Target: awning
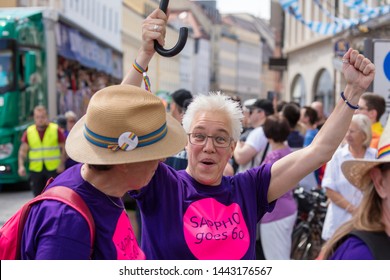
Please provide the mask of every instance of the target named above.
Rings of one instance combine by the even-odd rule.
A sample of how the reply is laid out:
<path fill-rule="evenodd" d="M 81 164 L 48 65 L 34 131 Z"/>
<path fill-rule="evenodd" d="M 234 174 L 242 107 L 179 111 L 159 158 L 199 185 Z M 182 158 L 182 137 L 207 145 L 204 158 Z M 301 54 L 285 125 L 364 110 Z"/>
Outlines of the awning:
<path fill-rule="evenodd" d="M 99 44 L 97 41 L 87 37 L 74 28 L 67 26 L 60 22 L 56 26 L 56 41 L 58 54 L 68 59 L 77 61 L 82 65 L 86 67 L 96 69 L 106 73 L 118 79 L 123 79 L 122 66 L 122 55 L 110 48 Z"/>

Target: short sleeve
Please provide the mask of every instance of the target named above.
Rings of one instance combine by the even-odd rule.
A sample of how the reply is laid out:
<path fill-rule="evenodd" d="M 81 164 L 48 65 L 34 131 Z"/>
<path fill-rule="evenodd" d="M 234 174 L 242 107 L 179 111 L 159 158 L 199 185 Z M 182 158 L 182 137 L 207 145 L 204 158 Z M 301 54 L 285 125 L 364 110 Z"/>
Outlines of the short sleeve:
<path fill-rule="evenodd" d="M 56 201 L 48 201 L 48 200 L 33 206 L 27 220 L 23 234 L 22 243 L 22 259 L 28 259 L 55 260 L 86 259 L 90 258 L 91 249 L 90 230 L 86 221 L 77 210 L 63 203 Z"/>
<path fill-rule="evenodd" d="M 335 253 L 331 256 L 330 260 L 373 260 L 374 258 L 370 250 L 366 244 L 360 239 L 359 238 L 354 236 L 350 236 L 336 249 Z"/>

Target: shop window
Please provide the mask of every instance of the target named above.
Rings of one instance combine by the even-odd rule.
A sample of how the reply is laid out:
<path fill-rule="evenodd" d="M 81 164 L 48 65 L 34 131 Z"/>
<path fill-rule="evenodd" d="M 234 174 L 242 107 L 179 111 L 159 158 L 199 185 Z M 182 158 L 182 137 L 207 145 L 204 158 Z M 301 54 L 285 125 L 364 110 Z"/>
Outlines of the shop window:
<path fill-rule="evenodd" d="M 335 104 L 334 96 L 333 91 L 333 85 L 334 83 L 329 73 L 326 69 L 323 69 L 318 73 L 314 88 L 314 101 L 320 101 L 323 103 L 324 111 L 325 115 L 329 115 L 333 109 Z"/>
<path fill-rule="evenodd" d="M 298 103 L 302 106 L 308 105 L 306 103 L 306 95 L 305 84 L 304 80 L 300 74 L 298 74 L 294 79 L 292 85 L 291 91 L 292 93 L 291 100 Z"/>

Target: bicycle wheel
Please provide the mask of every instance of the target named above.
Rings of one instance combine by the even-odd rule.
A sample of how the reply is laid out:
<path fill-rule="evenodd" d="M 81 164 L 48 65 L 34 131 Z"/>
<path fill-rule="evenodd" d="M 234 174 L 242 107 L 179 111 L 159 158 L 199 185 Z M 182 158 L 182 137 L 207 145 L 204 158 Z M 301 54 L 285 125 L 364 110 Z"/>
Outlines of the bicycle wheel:
<path fill-rule="evenodd" d="M 307 254 L 308 247 L 309 245 L 309 250 L 311 245 L 309 244 L 310 238 L 309 240 L 310 235 L 307 227 L 300 225 L 294 230 L 292 240 L 292 246 L 291 259 L 300 260 L 304 259 Z"/>
<path fill-rule="evenodd" d="M 307 259 L 313 260 L 317 258 L 319 255 L 321 251 L 323 243 L 321 236 L 321 232 L 317 230 L 313 230 L 311 233 L 310 240 L 311 245 L 310 249 L 307 253 Z"/>
<path fill-rule="evenodd" d="M 301 255 L 301 259 L 304 260 L 312 260 L 316 259 L 319 255 L 322 247 L 322 243 L 321 235 L 318 231 L 314 230 L 310 230 L 307 234 L 305 241 L 305 243 L 302 243 L 300 250 L 302 252 Z"/>

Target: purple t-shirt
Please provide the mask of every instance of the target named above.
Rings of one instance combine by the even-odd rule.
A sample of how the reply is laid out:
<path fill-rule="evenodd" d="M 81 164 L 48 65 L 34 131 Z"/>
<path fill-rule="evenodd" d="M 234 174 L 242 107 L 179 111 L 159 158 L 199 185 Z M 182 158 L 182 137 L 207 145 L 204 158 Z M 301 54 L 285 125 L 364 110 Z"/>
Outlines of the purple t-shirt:
<path fill-rule="evenodd" d="M 280 197 L 277 201 L 273 211 L 265 214 L 261 220 L 261 223 L 267 223 L 279 220 L 294 214 L 297 210 L 297 205 L 295 199 L 294 199 L 292 190 L 286 193 Z M 286 148 L 272 151 L 268 154 L 264 160 L 264 163 L 270 163 L 272 164 L 283 157 L 291 153 L 291 149 L 288 147 Z"/>
<path fill-rule="evenodd" d="M 58 201 L 46 200 L 33 206 L 27 220 L 22 239 L 22 259 L 65 260 L 89 259 L 91 250 L 90 231 L 87 223 L 80 213 L 69 206 Z M 116 206 L 112 201 L 120 206 L 124 204 L 120 198 L 109 197 L 84 180 L 80 174 L 81 164 L 77 164 L 60 174 L 48 187 L 55 186 L 65 186 L 74 190 L 84 199 L 90 210 L 95 222 L 95 240 L 92 259 L 145 259 L 145 255 L 139 247 L 129 219 L 123 207 Z"/>
<path fill-rule="evenodd" d="M 332 260 L 373 260 L 374 258 L 368 246 L 359 238 L 355 236 L 350 236 L 337 248 L 335 252 L 329 259 Z"/>
<path fill-rule="evenodd" d="M 177 171 L 161 162 L 150 183 L 138 193 L 131 192 L 132 196 L 137 199 L 142 217 L 142 229 L 141 246 L 146 255 L 147 259 L 251 259 L 255 259 L 256 224 L 267 211 L 272 211 L 275 202 L 268 204 L 267 197 L 271 174 L 271 165 L 267 164 L 230 177 L 223 177 L 220 186 L 209 186 L 201 184 L 196 181 L 183 170 Z"/>

